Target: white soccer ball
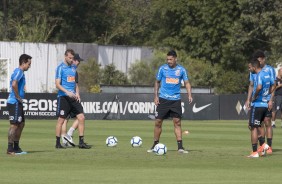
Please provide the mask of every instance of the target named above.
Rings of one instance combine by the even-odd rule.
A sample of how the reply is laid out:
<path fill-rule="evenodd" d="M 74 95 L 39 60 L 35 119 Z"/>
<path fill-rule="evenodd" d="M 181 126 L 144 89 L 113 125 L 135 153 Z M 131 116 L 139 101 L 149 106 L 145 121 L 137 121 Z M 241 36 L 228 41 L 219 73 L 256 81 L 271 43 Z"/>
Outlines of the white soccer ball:
<path fill-rule="evenodd" d="M 156 155 L 163 155 L 167 153 L 167 148 L 164 144 L 160 143 L 159 142 L 156 146 L 155 144 L 154 151 Z"/>
<path fill-rule="evenodd" d="M 113 147 L 117 145 L 118 141 L 116 137 L 114 136 L 109 136 L 106 140 L 106 145 L 109 147 Z"/>
<path fill-rule="evenodd" d="M 133 148 L 134 147 L 140 147 L 142 145 L 142 141 L 141 137 L 137 136 L 136 136 L 132 137 L 132 138 L 130 142 Z"/>

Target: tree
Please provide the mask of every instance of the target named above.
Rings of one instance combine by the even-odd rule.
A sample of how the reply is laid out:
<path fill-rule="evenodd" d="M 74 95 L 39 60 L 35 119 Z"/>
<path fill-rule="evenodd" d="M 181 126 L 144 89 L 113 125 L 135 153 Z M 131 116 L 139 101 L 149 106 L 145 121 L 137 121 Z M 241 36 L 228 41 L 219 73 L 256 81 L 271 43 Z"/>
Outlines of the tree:
<path fill-rule="evenodd" d="M 92 92 L 96 93 L 100 92 L 100 86 L 99 88 L 100 82 L 100 75 L 101 69 L 100 71 L 100 66 L 95 59 L 90 59 L 86 62 L 81 62 L 80 66 L 78 67 L 79 81 L 78 86 L 79 84 L 80 91 L 85 92 Z"/>
<path fill-rule="evenodd" d="M 125 74 L 116 69 L 115 65 L 111 64 L 106 66 L 105 67 L 105 68 L 101 70 L 101 84 L 110 85 L 124 85 L 129 84 L 128 80 Z"/>

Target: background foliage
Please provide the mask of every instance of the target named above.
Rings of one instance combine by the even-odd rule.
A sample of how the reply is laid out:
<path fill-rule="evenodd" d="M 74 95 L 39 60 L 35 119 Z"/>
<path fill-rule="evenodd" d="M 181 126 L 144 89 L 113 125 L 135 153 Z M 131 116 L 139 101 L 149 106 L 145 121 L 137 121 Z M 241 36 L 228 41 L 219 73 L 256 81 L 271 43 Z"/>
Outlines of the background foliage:
<path fill-rule="evenodd" d="M 214 88 L 217 93 L 243 93 L 247 91 L 248 79 L 247 63 L 255 49 L 261 49 L 267 53 L 267 62 L 275 67 L 277 63 L 282 63 L 282 13 L 282 5 L 280 0 L 220 0 L 216 1 L 210 0 L 142 0 L 138 1 L 126 0 L 97 0 L 93 1 L 83 0 L 51 0 L 47 1 L 27 0 L 3 0 L 0 4 L 0 39 L 8 41 L 53 42 L 77 42 L 119 45 L 149 46 L 155 48 L 155 56 L 150 60 L 137 62 L 132 67 L 127 75 L 123 74 L 116 70 L 115 66 L 108 66 L 102 69 L 95 65 L 89 65 L 94 68 L 95 74 L 91 74 L 88 68 L 81 68 L 87 71 L 85 79 L 96 77 L 96 79 L 85 84 L 84 89 L 90 91 L 98 87 L 100 83 L 115 85 L 121 84 L 150 85 L 154 84 L 154 75 L 159 65 L 165 63 L 165 54 L 170 49 L 175 49 L 179 54 L 179 62 L 187 68 L 193 86 L 197 86 Z M 116 81 L 111 74 L 120 79 Z"/>

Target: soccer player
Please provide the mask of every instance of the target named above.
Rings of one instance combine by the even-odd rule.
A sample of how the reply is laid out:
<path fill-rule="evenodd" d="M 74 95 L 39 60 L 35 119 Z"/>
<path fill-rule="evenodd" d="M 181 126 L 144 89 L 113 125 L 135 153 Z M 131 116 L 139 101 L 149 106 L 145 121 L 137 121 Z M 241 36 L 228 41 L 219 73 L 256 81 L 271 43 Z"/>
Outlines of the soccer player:
<path fill-rule="evenodd" d="M 84 142 L 84 128 L 85 119 L 82 106 L 80 102 L 79 103 L 80 98 L 76 92 L 76 84 L 75 80 L 76 72 L 76 67 L 72 64 L 75 53 L 72 49 L 67 49 L 65 52 L 65 58 L 63 62 L 57 67 L 56 71 L 55 84 L 58 89 L 57 112 L 58 120 L 56 126 L 56 143 L 55 147 L 59 149 L 66 148 L 61 145 L 60 140 L 61 132 L 63 123 L 70 113 L 73 113 L 76 117 L 78 121 L 79 139 L 79 148 L 84 149 L 90 149 L 91 147 Z"/>
<path fill-rule="evenodd" d="M 275 80 L 276 87 L 275 90 L 274 100 L 272 116 L 272 127 L 274 128 L 276 127 L 275 123 L 277 111 L 281 110 L 279 111 L 282 113 L 282 69 L 281 67 L 278 71 L 277 76 Z M 281 123 L 281 128 L 282 126 L 282 121 Z M 282 118 L 282 114 L 281 115 L 281 120 Z"/>
<path fill-rule="evenodd" d="M 69 144 L 74 147 L 75 145 L 72 138 L 73 134 L 73 133 L 78 127 L 79 122 L 78 121 L 75 117 L 73 113 L 70 113 L 70 114 L 66 120 L 65 120 L 63 125 L 62 128 L 62 136 L 61 134 L 63 145 L 68 146 L 68 144 Z M 73 61 L 73 65 L 77 68 L 79 65 L 81 61 L 85 61 L 81 58 L 80 58 L 79 54 L 75 54 L 74 57 Z M 78 101 L 81 102 L 80 96 L 79 94 L 78 79 L 78 75 L 77 71 L 75 76 L 76 88 L 76 92 Z M 71 118 L 75 118 L 75 119 L 72 125 L 68 131 L 67 133 L 67 126 L 68 120 Z"/>
<path fill-rule="evenodd" d="M 9 113 L 10 127 L 8 131 L 8 145 L 7 154 L 11 155 L 20 154 L 26 154 L 27 152 L 22 151 L 22 150 L 19 145 L 19 143 L 23 129 L 25 125 L 25 120 L 23 108 L 23 101 L 25 93 L 25 86 L 26 82 L 24 72 L 28 70 L 29 69 L 31 65 L 31 61 L 32 57 L 26 54 L 22 54 L 19 58 L 19 67 L 14 70 L 11 76 L 10 83 L 10 92 L 9 96 L 7 100 L 7 105 Z"/>
<path fill-rule="evenodd" d="M 271 120 L 272 112 L 271 112 L 273 105 L 273 101 L 274 91 L 270 91 L 270 92 L 267 97 L 268 103 L 268 113 L 265 118 L 263 123 L 262 124 L 259 128 L 259 133 L 258 138 L 260 146 L 258 150 L 259 154 L 264 155 L 265 153 L 265 149 L 268 154 L 272 154 L 272 143 L 273 131 L 271 125 Z M 274 81 L 275 79 L 275 72 L 274 68 L 270 66 L 265 63 L 266 58 L 264 52 L 260 50 L 257 50 L 253 55 L 253 59 L 257 59 L 260 63 L 262 70 L 268 73 L 269 73 L 271 80 Z M 250 72 L 250 82 L 249 86 L 248 95 L 245 105 L 248 108 L 250 108 L 251 96 L 253 89 L 254 81 L 256 74 L 251 74 Z M 265 133 L 266 131 L 267 140 L 267 145 L 265 142 Z M 267 131 L 261 129 L 264 129 L 266 126 L 266 130 Z M 275 85 L 274 83 L 274 87 L 275 89 Z"/>
<path fill-rule="evenodd" d="M 274 82 L 271 78 L 269 73 L 263 70 L 262 69 L 260 63 L 258 59 L 253 58 L 253 59 L 248 65 L 249 70 L 251 74 L 255 74 L 257 75 L 253 75 L 253 90 L 251 96 L 251 100 L 250 100 L 252 104 L 250 112 L 249 122 L 248 126 L 251 131 L 251 135 L 252 153 L 247 157 L 252 158 L 258 158 L 259 156 L 259 150 L 257 149 L 258 137 L 259 133 L 264 136 L 264 128 L 260 129 L 261 125 L 267 116 L 268 117 L 270 114 L 270 108 L 268 103 L 269 97 L 268 97 L 270 92 L 275 89 L 274 88 Z"/>
<path fill-rule="evenodd" d="M 272 148 L 273 130 L 271 124 L 272 110 L 273 106 L 273 102 L 274 94 L 275 90 L 274 90 L 272 90 L 267 97 L 269 110 L 268 114 L 265 118 L 263 123 L 261 127 L 259 127 L 260 132 L 265 132 L 266 134 L 267 140 L 267 144 L 265 144 L 265 134 L 259 134 L 258 138 L 259 140 L 260 145 L 259 152 L 262 155 L 264 155 L 264 151 L 265 149 L 267 154 L 272 154 Z M 266 64 L 266 57 L 263 51 L 262 50 L 258 50 L 253 54 L 253 58 L 259 60 L 262 70 L 268 73 L 269 73 L 271 79 L 273 83 L 276 77 L 274 68 L 269 65 Z M 275 85 L 276 86 L 274 82 L 274 89 L 275 89 Z M 260 129 L 265 129 L 265 131 L 264 131 Z"/>
<path fill-rule="evenodd" d="M 176 51 L 172 50 L 167 53 L 167 58 L 166 56 L 167 63 L 161 66 L 160 67 L 157 73 L 154 88 L 154 102 L 156 106 L 155 118 L 154 137 L 154 142 L 152 147 L 146 152 L 153 152 L 155 145 L 159 143 L 160 136 L 162 131 L 162 124 L 164 119 L 171 117 L 173 121 L 174 127 L 174 132 L 176 137 L 178 148 L 178 153 L 188 153 L 188 151 L 184 149 L 182 141 L 182 135 L 181 122 L 182 112 L 180 92 L 181 88 L 181 83 L 183 79 L 188 95 L 189 104 L 193 101 L 191 93 L 191 87 L 186 70 L 183 66 L 177 64 L 177 56 Z"/>

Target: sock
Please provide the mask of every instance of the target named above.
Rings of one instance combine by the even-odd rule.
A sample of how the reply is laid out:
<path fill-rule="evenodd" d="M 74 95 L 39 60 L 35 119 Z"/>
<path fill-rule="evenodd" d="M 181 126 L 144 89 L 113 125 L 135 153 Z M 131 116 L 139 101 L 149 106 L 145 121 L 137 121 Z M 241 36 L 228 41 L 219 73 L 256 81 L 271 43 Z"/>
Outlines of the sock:
<path fill-rule="evenodd" d="M 265 138 L 264 137 L 260 137 L 258 139 L 259 141 L 259 145 L 262 146 L 265 142 Z"/>
<path fill-rule="evenodd" d="M 271 148 L 272 146 L 272 138 L 267 138 L 267 143 Z"/>
<path fill-rule="evenodd" d="M 159 143 L 159 140 L 155 140 L 152 147 L 150 148 L 153 149 L 154 149 L 155 145 Z"/>
<path fill-rule="evenodd" d="M 13 143 L 8 143 L 8 151 L 13 151 Z"/>
<path fill-rule="evenodd" d="M 56 145 L 60 145 L 60 137 L 56 136 Z"/>
<path fill-rule="evenodd" d="M 84 142 L 84 136 L 79 136 L 79 144 L 85 143 Z"/>
<path fill-rule="evenodd" d="M 272 126 L 275 125 L 275 121 L 272 121 Z"/>
<path fill-rule="evenodd" d="M 182 140 L 177 140 L 178 150 L 181 149 L 183 149 Z"/>
<path fill-rule="evenodd" d="M 71 126 L 67 133 L 69 136 L 73 136 L 73 132 L 76 130 L 72 127 Z"/>
<path fill-rule="evenodd" d="M 257 152 L 257 144 L 252 144 L 252 148 L 253 152 Z"/>
<path fill-rule="evenodd" d="M 14 141 L 14 150 L 18 150 L 19 148 L 19 141 Z"/>

